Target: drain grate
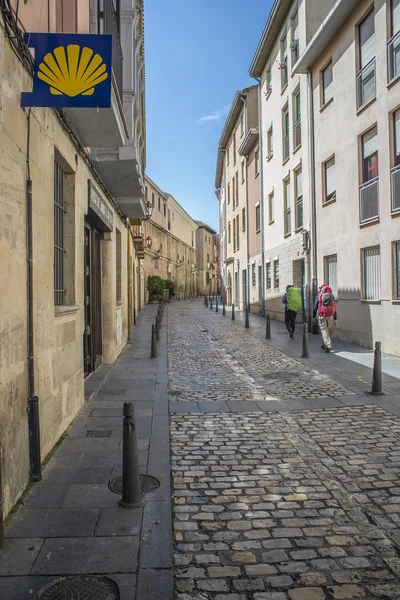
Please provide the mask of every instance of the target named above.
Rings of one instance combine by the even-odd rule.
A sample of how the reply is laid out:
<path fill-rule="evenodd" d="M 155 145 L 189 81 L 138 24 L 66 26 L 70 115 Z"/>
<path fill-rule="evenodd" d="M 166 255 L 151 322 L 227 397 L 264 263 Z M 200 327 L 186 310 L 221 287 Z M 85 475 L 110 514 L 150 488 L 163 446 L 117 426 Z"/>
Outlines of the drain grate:
<path fill-rule="evenodd" d="M 159 488 L 160 484 L 159 480 L 151 476 L 140 474 L 141 490 L 144 494 L 152 492 Z M 122 477 L 116 477 L 110 481 L 108 486 L 111 491 L 118 494 L 122 494 L 123 488 L 122 481 Z"/>
<path fill-rule="evenodd" d="M 35 596 L 35 600 L 64 600 L 68 598 L 74 599 L 107 600 L 120 600 L 119 588 L 116 583 L 106 577 L 100 576 L 88 576 L 74 576 L 61 578 L 53 582 L 44 588 Z"/>
<path fill-rule="evenodd" d="M 178 390 L 173 390 L 168 393 L 173 396 L 178 396 L 183 394 L 185 392 Z"/>
<path fill-rule="evenodd" d="M 94 431 L 88 430 L 86 436 L 89 437 L 103 437 L 107 438 L 111 437 L 112 433 L 112 431 Z"/>

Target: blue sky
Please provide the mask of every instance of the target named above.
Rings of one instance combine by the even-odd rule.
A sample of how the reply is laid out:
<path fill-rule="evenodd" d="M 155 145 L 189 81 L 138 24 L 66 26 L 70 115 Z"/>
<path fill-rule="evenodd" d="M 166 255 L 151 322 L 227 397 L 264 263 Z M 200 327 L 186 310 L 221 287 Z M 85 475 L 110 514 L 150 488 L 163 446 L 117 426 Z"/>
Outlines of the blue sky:
<path fill-rule="evenodd" d="M 230 105 L 237 90 L 255 83 L 248 75 L 248 69 L 266 22 L 273 0 L 164 0 L 145 0 L 146 117 L 147 131 L 147 173 L 161 189 L 173 195 L 193 218 L 203 220 L 218 231 L 218 203 L 214 190 L 217 145 Z"/>

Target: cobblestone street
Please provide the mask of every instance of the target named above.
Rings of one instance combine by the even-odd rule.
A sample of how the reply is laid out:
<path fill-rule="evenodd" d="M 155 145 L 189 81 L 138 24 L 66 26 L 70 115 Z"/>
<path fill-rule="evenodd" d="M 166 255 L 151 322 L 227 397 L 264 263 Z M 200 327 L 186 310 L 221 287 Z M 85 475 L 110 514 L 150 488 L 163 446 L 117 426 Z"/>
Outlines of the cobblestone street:
<path fill-rule="evenodd" d="M 175 596 L 178 600 L 307 600 L 400 598 L 400 463 L 400 418 L 378 405 L 371 397 L 358 395 L 316 370 L 257 339 L 226 317 L 206 309 L 197 302 L 171 304 L 169 310 L 169 388 L 171 419 L 171 453 L 173 481 Z"/>

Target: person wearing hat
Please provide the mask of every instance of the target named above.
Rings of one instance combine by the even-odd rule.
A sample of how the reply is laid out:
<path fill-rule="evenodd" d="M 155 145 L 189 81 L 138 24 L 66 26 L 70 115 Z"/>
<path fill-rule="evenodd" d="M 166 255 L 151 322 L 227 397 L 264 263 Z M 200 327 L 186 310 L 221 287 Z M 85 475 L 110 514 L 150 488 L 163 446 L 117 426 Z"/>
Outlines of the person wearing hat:
<path fill-rule="evenodd" d="M 315 320 L 318 316 L 318 320 L 323 342 L 321 348 L 330 354 L 332 348 L 331 337 L 332 327 L 337 324 L 337 311 L 336 302 L 331 287 L 325 284 L 324 284 L 319 287 L 319 292 L 315 299 L 314 305 L 313 316 Z"/>

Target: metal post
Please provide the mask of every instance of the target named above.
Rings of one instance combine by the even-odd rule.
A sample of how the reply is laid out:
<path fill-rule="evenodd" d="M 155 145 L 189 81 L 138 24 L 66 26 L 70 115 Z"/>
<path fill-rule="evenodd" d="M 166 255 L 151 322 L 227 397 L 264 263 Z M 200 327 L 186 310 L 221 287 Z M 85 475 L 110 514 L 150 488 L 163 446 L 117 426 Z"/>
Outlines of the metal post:
<path fill-rule="evenodd" d="M 42 480 L 41 467 L 40 436 L 38 396 L 35 396 L 28 399 L 27 414 L 28 412 L 28 422 L 30 457 L 30 475 L 37 481 Z"/>
<path fill-rule="evenodd" d="M 303 337 L 302 354 L 302 358 L 309 358 L 308 341 L 308 324 L 304 322 L 303 327 Z"/>
<path fill-rule="evenodd" d="M 207 296 L 204 296 L 204 305 L 206 308 L 207 304 Z"/>
<path fill-rule="evenodd" d="M 152 325 L 151 345 L 151 358 L 157 358 L 157 347 L 156 334 L 156 330 L 155 325 Z"/>
<path fill-rule="evenodd" d="M 208 298 L 209 297 L 205 296 L 205 305 L 207 309 L 208 307 Z"/>
<path fill-rule="evenodd" d="M 123 480 L 122 489 L 123 493 L 122 498 L 119 502 L 119 505 L 124 508 L 138 508 L 144 504 L 144 499 L 141 492 L 138 451 L 137 446 L 137 440 L 135 418 L 135 411 L 133 403 L 124 403 L 123 436 Z"/>
<path fill-rule="evenodd" d="M 270 316 L 268 313 L 266 316 L 266 339 L 271 339 L 271 331 L 270 320 Z"/>
<path fill-rule="evenodd" d="M 226 314 L 225 304 L 223 301 L 223 305 L 222 314 L 224 317 Z"/>
<path fill-rule="evenodd" d="M 219 310 L 218 302 L 218 298 L 216 295 L 216 312 L 220 311 Z"/>
<path fill-rule="evenodd" d="M 372 385 L 371 394 L 376 395 L 383 395 L 382 386 L 382 377 L 381 354 L 381 342 L 375 342 L 374 360 L 372 381 Z"/>
<path fill-rule="evenodd" d="M 236 320 L 235 319 L 235 306 L 233 302 L 232 307 L 232 321 Z"/>
<path fill-rule="evenodd" d="M 249 328 L 249 311 L 246 305 L 245 312 L 245 328 Z"/>
<path fill-rule="evenodd" d="M 213 308 L 213 304 L 212 297 L 210 297 L 210 310 L 214 309 Z"/>
<path fill-rule="evenodd" d="M 160 320 L 158 314 L 156 317 L 156 322 L 155 326 L 156 332 L 156 341 L 160 341 Z"/>

